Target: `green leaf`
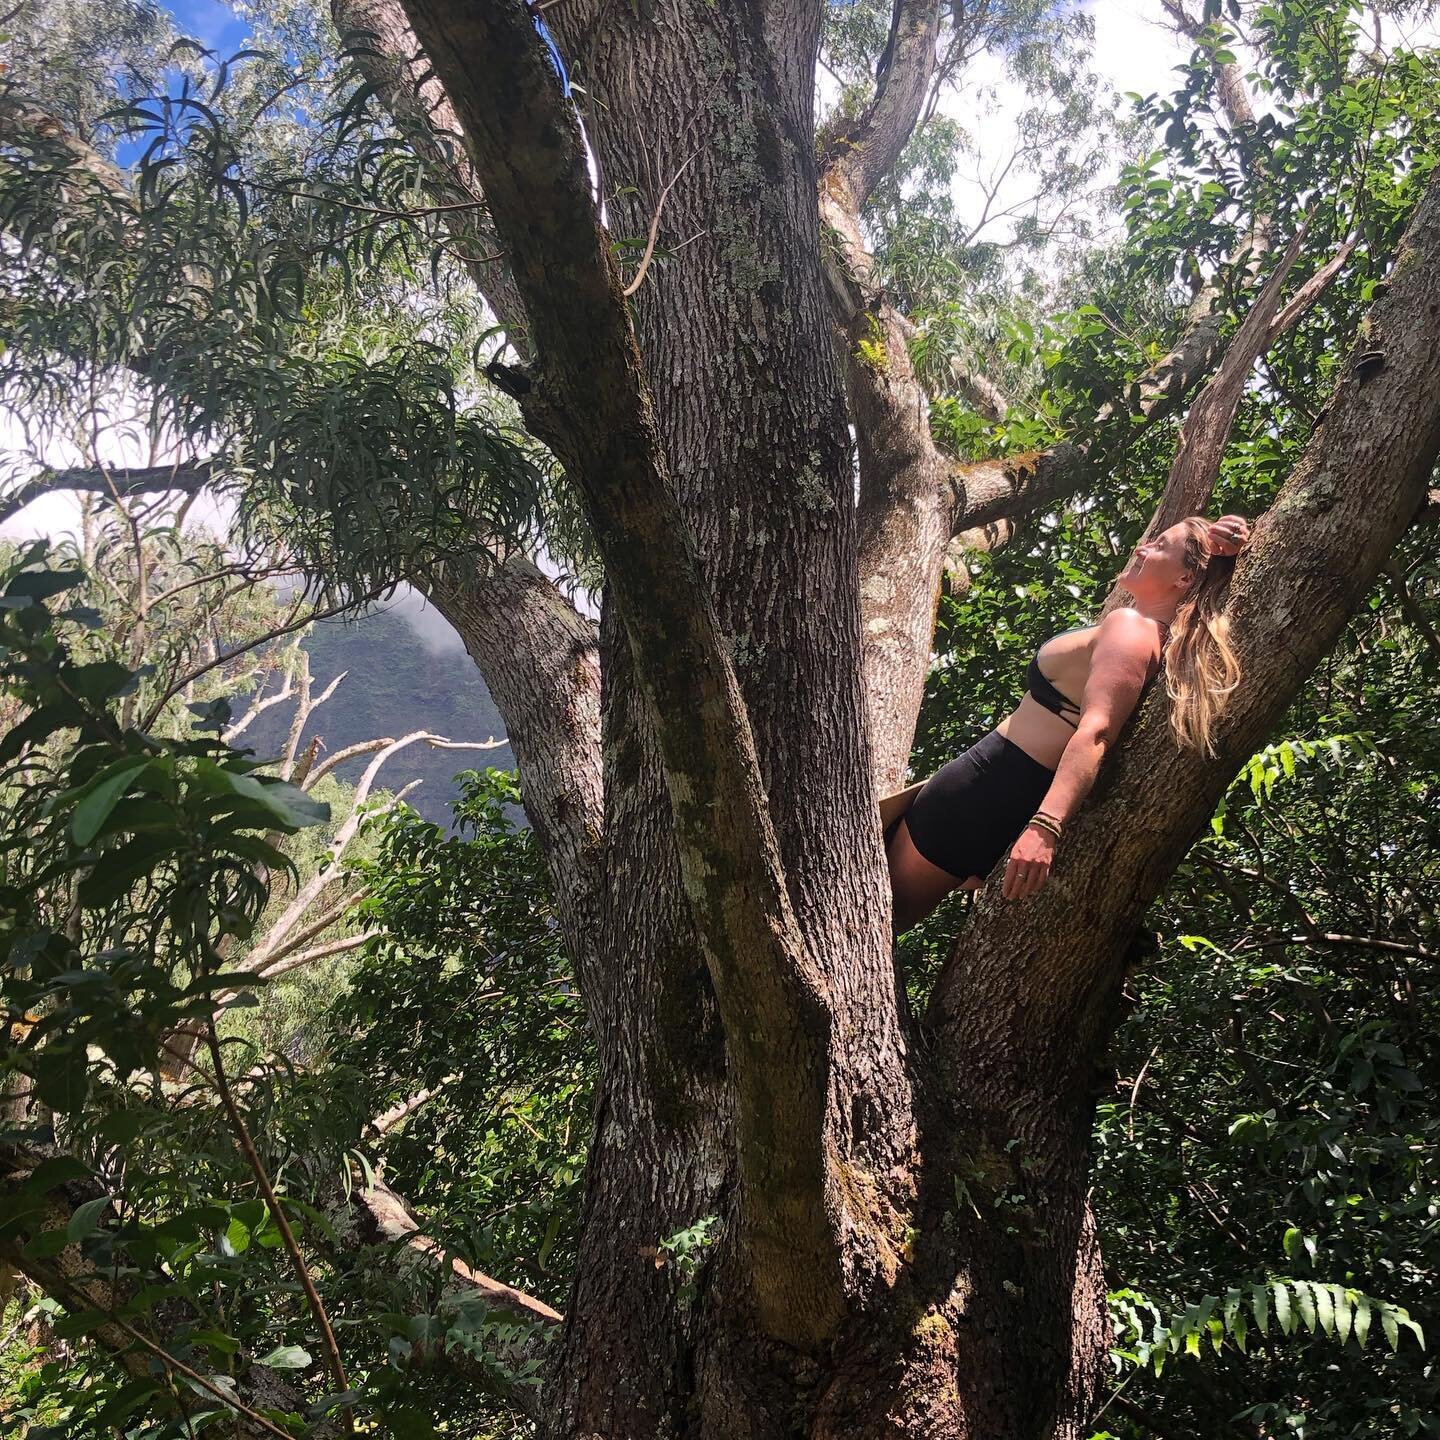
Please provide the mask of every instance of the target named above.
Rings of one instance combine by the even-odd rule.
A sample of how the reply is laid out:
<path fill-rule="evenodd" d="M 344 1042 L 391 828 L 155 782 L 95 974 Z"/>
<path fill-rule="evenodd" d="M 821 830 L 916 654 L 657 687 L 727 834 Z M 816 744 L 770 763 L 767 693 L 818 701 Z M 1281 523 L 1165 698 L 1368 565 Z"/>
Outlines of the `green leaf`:
<path fill-rule="evenodd" d="M 1252 1307 L 1255 1317 L 1257 1326 L 1263 1335 L 1268 1335 L 1269 1313 L 1269 1296 L 1265 1286 L 1257 1283 L 1251 1286 Z"/>
<path fill-rule="evenodd" d="M 82 1049 L 60 1048 L 47 1048 L 35 1057 L 32 1063 L 36 1091 L 42 1101 L 54 1109 L 66 1114 L 74 1113 L 81 1108 L 89 1089 L 89 1080 L 87 1056 Z"/>
<path fill-rule="evenodd" d="M 61 1252 L 71 1243 L 64 1228 L 57 1228 L 47 1230 L 27 1241 L 22 1248 L 22 1253 L 28 1258 L 36 1260 L 50 1259 Z"/>
<path fill-rule="evenodd" d="M 14 577 L 6 589 L 6 597 L 28 597 L 35 600 L 46 599 L 82 584 L 87 576 L 82 569 L 25 571 Z"/>
<path fill-rule="evenodd" d="M 281 1345 L 257 1360 L 257 1363 L 272 1369 L 303 1369 L 312 1364 L 312 1357 L 307 1351 L 297 1345 Z"/>
<path fill-rule="evenodd" d="M 281 825 L 295 829 L 326 823 L 330 817 L 330 808 L 327 803 L 314 800 L 296 785 L 281 781 L 268 781 L 211 764 L 203 764 L 207 778 L 217 785 L 258 804 Z"/>
<path fill-rule="evenodd" d="M 1271 1286 L 1276 1317 L 1283 1333 L 1287 1335 L 1292 1334 L 1295 1328 L 1295 1320 L 1292 1310 L 1289 1290 L 1283 1282 L 1275 1281 Z"/>
<path fill-rule="evenodd" d="M 111 1205 L 111 1198 L 108 1194 L 85 1202 L 73 1212 L 66 1228 L 67 1239 L 72 1243 L 84 1240 L 101 1229 L 101 1218 Z"/>
<path fill-rule="evenodd" d="M 224 1332 L 213 1328 L 195 1330 L 187 1337 L 191 1343 L 204 1344 L 213 1351 L 225 1355 L 233 1355 L 240 1350 L 240 1341 Z"/>
<path fill-rule="evenodd" d="M 1303 1280 L 1295 1280 L 1291 1282 L 1294 1289 L 1301 1319 L 1312 1334 L 1317 1330 L 1317 1305 L 1309 1284 Z"/>
<path fill-rule="evenodd" d="M 74 1180 L 89 1179 L 92 1173 L 89 1168 L 73 1156 L 63 1155 L 46 1159 L 37 1166 L 25 1183 L 26 1190 L 40 1194 L 44 1194 L 60 1185 Z"/>
<path fill-rule="evenodd" d="M 1337 1284 L 1333 1286 L 1336 1321 L 1336 1336 L 1342 1345 L 1349 1339 L 1353 1323 L 1353 1302 L 1351 1294 L 1344 1286 Z"/>
<path fill-rule="evenodd" d="M 71 835 L 77 845 L 86 846 L 95 839 L 105 822 L 135 778 L 149 766 L 151 760 L 147 757 L 137 760 L 130 760 L 106 769 L 81 792 L 71 819 Z"/>
<path fill-rule="evenodd" d="M 1355 1297 L 1354 1336 L 1362 1349 L 1367 1345 L 1372 1317 L 1372 1309 L 1369 1297 L 1360 1292 Z"/>

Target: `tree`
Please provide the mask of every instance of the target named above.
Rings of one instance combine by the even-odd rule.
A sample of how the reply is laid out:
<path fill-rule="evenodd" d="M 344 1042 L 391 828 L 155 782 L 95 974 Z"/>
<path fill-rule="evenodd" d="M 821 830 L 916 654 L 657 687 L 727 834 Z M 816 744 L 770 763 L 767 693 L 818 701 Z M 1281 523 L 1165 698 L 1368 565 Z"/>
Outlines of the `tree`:
<path fill-rule="evenodd" d="M 1189 313 L 1160 362 L 1145 370 L 1081 343 L 1065 356 L 1070 402 L 1032 425 L 1044 448 L 957 457 L 935 442 L 908 317 L 888 299 L 864 210 L 956 57 L 1015 17 L 902 0 L 877 31 L 878 82 L 815 137 L 812 96 L 821 7 L 562 4 L 544 14 L 584 91 L 586 133 L 604 191 L 602 229 L 576 117 L 526 6 L 376 3 L 336 7 L 425 180 L 485 292 L 523 363 L 491 371 L 573 487 L 604 570 L 599 712 L 580 620 L 537 577 L 496 552 L 477 578 L 510 640 L 503 656 L 479 633 L 474 644 L 513 738 L 596 1046 L 599 1087 L 576 1278 L 542 1423 L 551 1434 L 1076 1436 L 1093 1404 L 1109 1333 L 1087 1188 L 1094 1073 L 1140 918 L 1227 786 L 1337 636 L 1423 500 L 1440 439 L 1440 202 L 1426 117 L 1392 126 L 1382 207 L 1354 159 L 1370 141 L 1362 93 L 1385 96 L 1343 18 L 1318 5 L 1257 12 L 1270 82 L 1293 101 L 1309 86 L 1340 98 L 1267 126 L 1242 112 L 1222 31 L 1202 28 L 1190 81 L 1165 120 L 1179 175 L 1140 174 L 1138 216 L 1164 192 L 1175 222 L 1140 249 L 1138 269 L 1194 278 Z M 1355 224 L 1368 241 L 1360 273 L 1375 295 L 1347 360 L 1333 350 L 1312 438 L 1293 456 L 1232 589 L 1231 613 L 1248 676 L 1211 759 L 1176 753 L 1153 702 L 1118 749 L 1045 894 L 1022 908 L 982 895 L 917 1015 L 894 967 L 874 798 L 902 777 L 920 702 L 941 575 L 955 533 L 1014 518 L 1086 486 L 1103 502 L 1105 467 L 1219 363 L 1206 463 L 1181 465 L 1156 510 L 1204 505 L 1251 361 L 1274 337 L 1257 323 L 1220 359 L 1231 312 L 1279 302 L 1297 259 L 1300 198 L 1322 174 L 1340 198 L 1307 232 L 1302 295 Z M 715 1238 L 692 1274 L 652 1263 L 658 1240 L 702 1227 Z M 652 261 L 623 282 L 612 238 L 649 236 Z M 1294 152 L 1318 135 L 1320 166 L 1301 184 Z M 458 569 L 448 553 L 422 579 L 439 596 Z M 281 457 L 281 477 L 314 474 L 310 458 Z M 477 546 L 496 534 L 454 508 Z M 1214 100 L 1221 140 L 1193 119 Z M 463 154 L 427 128 L 463 132 Z"/>

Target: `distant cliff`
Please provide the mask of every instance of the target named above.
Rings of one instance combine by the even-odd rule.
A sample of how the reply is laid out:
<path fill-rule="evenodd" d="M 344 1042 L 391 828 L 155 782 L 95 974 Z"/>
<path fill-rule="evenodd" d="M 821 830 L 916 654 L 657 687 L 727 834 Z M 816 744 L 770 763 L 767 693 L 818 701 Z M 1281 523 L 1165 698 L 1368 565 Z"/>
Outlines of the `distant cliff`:
<path fill-rule="evenodd" d="M 380 736 L 398 737 L 422 729 L 459 742 L 504 738 L 504 726 L 480 675 L 454 631 L 413 593 L 370 610 L 354 621 L 329 620 L 318 623 L 306 642 L 317 694 L 341 671 L 346 675 L 333 698 L 315 711 L 304 735 L 305 743 L 318 734 L 325 754 Z M 398 753 L 380 773 L 384 788 L 393 792 L 418 777 L 423 782 L 406 799 L 416 810 L 437 824 L 450 825 L 449 805 L 457 792 L 452 777 L 462 769 L 515 768 L 509 745 L 486 751 L 437 750 L 419 743 Z M 291 706 L 277 706 L 261 715 L 239 742 L 265 756 L 282 748 L 294 712 Z M 345 779 L 356 780 L 371 756 L 350 761 L 338 771 Z"/>

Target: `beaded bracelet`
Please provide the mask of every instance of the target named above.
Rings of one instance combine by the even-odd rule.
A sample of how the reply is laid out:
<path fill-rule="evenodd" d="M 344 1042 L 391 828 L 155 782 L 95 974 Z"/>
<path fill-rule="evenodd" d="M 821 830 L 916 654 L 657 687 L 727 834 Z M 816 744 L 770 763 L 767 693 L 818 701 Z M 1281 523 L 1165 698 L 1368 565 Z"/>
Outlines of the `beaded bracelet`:
<path fill-rule="evenodd" d="M 1031 817 L 1028 823 L 1051 834 L 1056 838 L 1060 838 L 1062 831 L 1060 823 L 1050 816 L 1040 811 Z"/>

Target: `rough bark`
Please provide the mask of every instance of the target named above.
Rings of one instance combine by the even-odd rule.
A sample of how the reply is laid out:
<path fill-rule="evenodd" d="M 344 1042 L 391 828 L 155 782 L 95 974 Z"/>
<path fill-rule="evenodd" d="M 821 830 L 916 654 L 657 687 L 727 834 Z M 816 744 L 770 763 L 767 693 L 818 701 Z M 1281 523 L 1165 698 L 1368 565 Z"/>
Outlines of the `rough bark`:
<path fill-rule="evenodd" d="M 833 1336 L 849 1295 L 871 1293 L 893 1276 L 896 1215 L 888 1174 L 905 1156 L 910 1128 L 888 947 L 875 910 L 858 916 L 831 891 L 793 909 L 790 895 L 812 877 L 801 830 L 785 871 L 761 784 L 761 758 L 787 757 L 807 750 L 768 730 L 762 703 L 746 708 L 687 531 L 690 518 L 679 502 L 686 447 L 663 439 L 607 242 L 596 221 L 577 126 L 562 102 L 523 5 L 499 5 L 462 19 L 443 6 L 411 5 L 412 20 L 461 117 L 529 315 L 537 362 L 533 387 L 520 399 L 527 421 L 561 458 L 584 499 L 662 759 L 685 891 L 720 1008 L 735 1102 L 739 1178 L 731 1271 L 762 1336 L 804 1348 Z M 688 33 L 712 36 L 760 82 L 742 127 L 747 143 L 728 150 L 757 172 L 745 180 L 755 202 L 744 259 L 792 232 L 797 216 L 774 202 L 776 188 L 797 198 L 814 226 L 814 162 L 788 138 L 810 133 L 810 75 L 796 38 L 814 43 L 813 21 L 785 17 L 771 36 L 753 12 L 726 17 L 703 5 Z M 793 373 L 817 382 L 814 411 L 777 415 L 769 461 L 781 460 L 780 494 L 811 484 L 815 507 L 768 506 L 798 551 L 819 549 L 814 588 L 858 618 L 837 387 L 812 365 Z M 863 726 L 854 674 L 813 650 L 794 671 L 800 684 L 831 678 L 809 745 L 828 737 L 840 755 L 863 755 Z M 819 319 L 817 264 L 752 275 L 751 309 L 793 298 Z M 703 383 L 726 371 L 754 398 L 779 396 L 772 370 L 761 393 L 729 326 L 699 353 L 728 363 L 686 366 Z M 735 163 L 702 149 L 696 166 L 661 158 L 656 172 L 675 176 L 667 218 L 697 183 L 737 181 Z M 603 83 L 595 138 L 612 183 L 624 183 L 611 162 L 641 154 L 632 133 L 617 147 L 606 133 L 611 117 L 638 114 Z M 869 1117 L 852 1107 L 860 1075 L 886 1077 L 900 1105 Z M 616 82 L 635 84 L 636 48 L 667 39 L 661 26 L 628 26 Z M 664 124 L 665 96 L 647 83 L 646 107 L 662 138 L 693 122 L 693 83 L 673 128 Z M 872 800 L 863 768 L 837 787 L 857 825 Z M 798 615 L 794 632 L 774 636 L 777 645 L 815 646 L 823 627 Z M 744 556 L 746 613 L 755 616 L 756 587 L 774 578 Z M 733 486 L 733 454 L 726 456 L 725 489 L 755 520 L 753 492 Z M 699 58 L 688 44 L 648 75 L 675 74 Z M 831 976 L 823 966 L 843 933 L 852 967 Z M 769 370 L 768 348 L 795 340 L 764 329 L 750 341 Z M 620 26 L 596 16 L 590 47 Z M 677 436 L 712 474 L 716 456 Z M 694 424 L 694 405 L 666 409 L 679 424 Z M 854 955 L 856 925 L 868 929 L 870 944 Z M 713 583 L 717 597 L 733 593 L 723 572 Z M 711 300 L 726 297 L 710 273 Z M 715 121 L 735 108 L 728 96 Z"/>
<path fill-rule="evenodd" d="M 601 1069 L 579 1264 L 543 1425 L 555 1436 L 1077 1440 L 1101 1371 L 1108 1327 L 1085 1178 L 1094 1068 L 1137 921 L 1234 769 L 1279 715 L 1421 504 L 1440 436 L 1440 180 L 1425 201 L 1358 358 L 1238 573 L 1231 611 L 1249 678 L 1224 727 L 1218 761 L 1178 754 L 1153 699 L 1068 836 L 1049 889 L 1023 906 L 987 893 L 939 982 L 920 1047 L 907 1047 L 886 939 L 884 885 L 868 766 L 860 597 L 867 553 L 855 510 L 832 328 L 883 343 L 886 364 L 849 374 L 852 412 L 863 419 L 861 506 L 897 547 L 922 534 L 923 564 L 895 588 L 896 605 L 933 612 L 928 576 L 957 526 L 998 520 L 1095 472 L 1109 439 L 989 466 L 936 467 L 922 395 L 904 357 L 904 320 L 866 294 L 863 245 L 826 277 L 817 240 L 826 195 L 812 157 L 810 104 L 817 7 L 571 0 L 546 12 L 590 100 L 587 118 L 614 235 L 695 239 L 650 269 L 629 310 L 594 212 L 577 137 L 519 0 L 464 7 L 414 0 L 408 10 L 464 127 L 531 327 L 528 423 L 553 446 L 586 499 L 610 574 L 600 644 L 603 808 L 595 956 L 584 983 Z M 1159 374 L 1141 380 L 1117 409 L 1153 416 L 1176 404 L 1217 351 L 1218 320 L 1206 314 Z M 723 1223 L 720 1246 L 685 1284 L 659 1246 L 666 1235 L 709 1215 Z M 579 643 L 571 623 L 540 605 L 535 642 Z M 901 3 L 891 50 L 921 56 L 901 21 L 930 8 Z M 489 616 L 470 639 L 488 654 L 504 642 Z M 929 636 L 886 663 L 923 667 Z"/>
<path fill-rule="evenodd" d="M 1003 902 L 996 886 L 987 890 L 937 986 L 930 1009 L 955 1136 L 965 1137 L 968 1154 L 1032 1156 L 1036 1186 L 1051 1235 L 1073 1228 L 1083 1187 L 1094 1069 L 1137 923 L 1246 756 L 1262 743 L 1316 663 L 1332 647 L 1424 496 L 1440 443 L 1440 190 L 1437 181 L 1423 200 L 1395 263 L 1388 292 L 1371 309 L 1362 341 L 1294 473 L 1260 522 L 1236 572 L 1227 609 L 1245 677 L 1222 723 L 1216 760 L 1178 750 L 1169 731 L 1163 698 L 1152 694 L 1127 741 L 1108 762 L 1093 800 L 1070 827 L 1045 892 L 1023 905 Z M 1024 1289 L 1037 1314 L 1053 1317 L 1061 1299 L 1053 1268 L 1063 1257 L 1048 1240 L 1032 1249 L 985 1256 L 986 1273 Z M 1039 1434 L 1017 1390 L 971 1418 L 985 1434 Z M 1031 1395 L 1048 1388 L 1042 1369 L 1029 1374 Z"/>
<path fill-rule="evenodd" d="M 600 752 L 600 678 L 597 630 L 527 557 L 515 554 L 500 565 L 478 560 L 468 573 L 455 564 L 423 585 L 425 593 L 460 635 L 501 715 L 521 779 L 522 802 L 545 859 L 567 948 L 583 988 L 588 983 L 601 914 L 601 843 L 604 827 Z"/>
<path fill-rule="evenodd" d="M 507 337 L 523 361 L 529 358 L 528 335 L 523 305 L 461 137 L 460 126 L 449 98 L 424 60 L 400 0 L 330 0 L 331 17 L 349 51 L 417 157 L 423 160 L 431 194 L 437 204 L 468 204 L 468 208 L 447 210 L 442 219 L 467 270 L 505 329 Z"/>

